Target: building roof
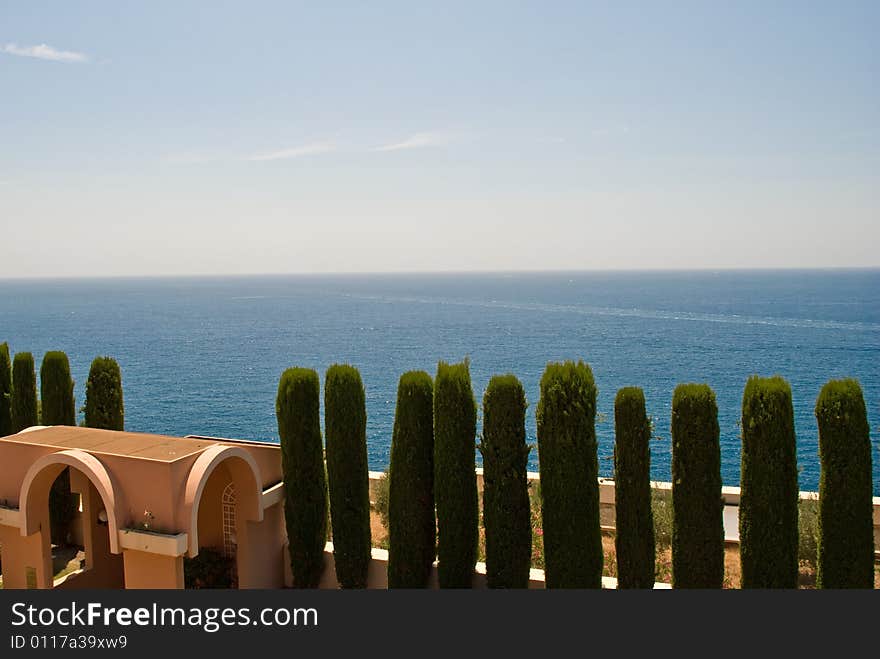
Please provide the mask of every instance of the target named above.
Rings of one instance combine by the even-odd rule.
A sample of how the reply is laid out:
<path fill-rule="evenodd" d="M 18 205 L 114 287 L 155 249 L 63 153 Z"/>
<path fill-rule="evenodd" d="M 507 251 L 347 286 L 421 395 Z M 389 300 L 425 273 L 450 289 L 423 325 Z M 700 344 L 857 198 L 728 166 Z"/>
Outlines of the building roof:
<path fill-rule="evenodd" d="M 7 437 L 3 441 L 31 444 L 61 449 L 80 449 L 96 454 L 103 454 L 165 462 L 173 462 L 187 456 L 200 452 L 213 445 L 223 443 L 217 440 L 183 438 L 153 434 L 113 431 L 71 426 L 51 426 L 26 431 Z"/>

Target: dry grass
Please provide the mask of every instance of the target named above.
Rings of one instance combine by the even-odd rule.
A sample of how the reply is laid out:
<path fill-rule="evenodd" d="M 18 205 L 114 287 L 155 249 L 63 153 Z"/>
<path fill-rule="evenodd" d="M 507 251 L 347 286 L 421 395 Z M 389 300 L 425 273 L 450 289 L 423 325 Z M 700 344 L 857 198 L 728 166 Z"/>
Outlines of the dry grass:
<path fill-rule="evenodd" d="M 738 545 L 726 545 L 725 550 L 725 566 L 724 589 L 739 589 L 741 585 L 741 572 Z M 604 557 L 603 576 L 617 577 L 617 567 L 613 533 L 603 532 L 602 538 Z M 662 583 L 671 583 L 671 567 L 672 561 L 671 548 L 658 548 L 656 561 L 655 580 Z M 371 517 L 372 544 L 376 547 L 387 548 L 387 532 L 377 512 L 373 511 Z M 815 589 L 815 570 L 808 562 L 801 562 L 799 573 L 799 589 Z M 880 589 L 880 563 L 875 568 L 874 588 Z M 535 554 L 539 554 L 542 560 L 544 555 L 540 550 L 541 540 L 539 535 L 536 540 Z M 543 560 L 535 562 L 534 567 L 543 567 Z M 481 528 L 481 548 L 483 536 Z M 481 549 L 481 561 L 484 555 Z"/>
<path fill-rule="evenodd" d="M 387 549 L 387 530 L 382 522 L 381 517 L 375 510 L 371 510 L 370 519 L 372 546 Z"/>
<path fill-rule="evenodd" d="M 655 581 L 669 584 L 672 580 L 672 553 L 670 548 L 672 519 L 670 496 L 655 495 L 652 501 L 656 532 L 663 534 L 658 536 L 655 569 Z M 533 533 L 532 552 L 532 568 L 544 569 L 543 534 L 537 483 L 530 483 L 531 512 Z M 741 589 L 741 568 L 738 544 L 727 544 L 725 548 L 725 567 L 723 587 L 727 589 Z M 603 576 L 617 577 L 617 565 L 613 531 L 603 531 L 602 541 L 604 556 Z M 378 513 L 374 509 L 371 513 L 371 525 L 373 546 L 388 549 L 387 531 Z M 799 568 L 798 586 L 802 589 L 814 589 L 816 581 L 815 568 L 811 562 L 802 559 Z M 807 531 L 806 539 L 815 525 L 816 510 L 806 502 L 801 503 L 801 527 Z M 479 560 L 485 560 L 485 544 L 484 529 L 481 522 L 479 529 Z M 880 564 L 875 564 L 874 588 L 880 589 Z M 801 556 L 815 556 L 815 547 L 801 546 Z M 602 524 L 613 525 L 613 516 L 602 519 Z M 604 509 L 601 514 L 608 514 Z"/>

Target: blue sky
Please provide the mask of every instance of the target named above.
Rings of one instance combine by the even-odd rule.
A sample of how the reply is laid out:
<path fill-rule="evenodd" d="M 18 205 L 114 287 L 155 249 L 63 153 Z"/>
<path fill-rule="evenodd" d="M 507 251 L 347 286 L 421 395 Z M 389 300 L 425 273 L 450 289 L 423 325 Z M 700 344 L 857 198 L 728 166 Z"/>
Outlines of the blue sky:
<path fill-rule="evenodd" d="M 41 2 L 4 0 L 0 7 L 0 224 L 4 246 L 0 277 L 360 271 L 880 266 L 880 49 L 876 36 L 880 3 L 740 2 L 547 3 Z"/>

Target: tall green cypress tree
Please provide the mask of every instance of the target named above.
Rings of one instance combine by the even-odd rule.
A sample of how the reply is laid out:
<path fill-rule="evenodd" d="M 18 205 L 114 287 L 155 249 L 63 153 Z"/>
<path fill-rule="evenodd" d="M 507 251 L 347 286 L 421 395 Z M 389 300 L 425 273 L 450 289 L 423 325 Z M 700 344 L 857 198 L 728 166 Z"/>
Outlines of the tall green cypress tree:
<path fill-rule="evenodd" d="M 436 551 L 436 524 L 434 496 L 433 382 L 429 374 L 423 371 L 409 371 L 400 376 L 393 427 L 389 472 L 389 508 L 388 512 L 389 532 L 388 588 L 427 588 Z"/>
<path fill-rule="evenodd" d="M 5 341 L 0 346 L 0 438 L 14 433 L 14 426 L 12 416 L 12 367 L 8 345 Z"/>
<path fill-rule="evenodd" d="M 529 581 L 531 550 L 531 521 L 526 466 L 531 447 L 526 444 L 525 422 L 526 398 L 522 385 L 514 375 L 494 376 L 490 381 L 483 398 L 484 419 L 482 440 L 480 447 L 483 458 L 483 517 L 485 530 L 487 583 L 490 588 L 527 588 Z"/>
<path fill-rule="evenodd" d="M 121 372 L 118 363 L 112 357 L 98 357 L 94 359 L 91 365 L 86 385 L 85 404 L 85 427 L 112 430 L 124 430 L 124 405 Z"/>
<path fill-rule="evenodd" d="M 352 366 L 335 364 L 328 369 L 325 378 L 325 416 L 327 469 L 335 565 L 338 581 L 343 588 L 366 588 L 371 554 L 369 476 L 366 437 L 366 412 L 364 387 L 358 370 Z"/>
<path fill-rule="evenodd" d="M 468 360 L 452 365 L 440 361 L 438 367 L 434 390 L 434 480 L 438 536 L 438 579 L 441 588 L 471 588 L 477 558 L 478 542 L 479 507 L 475 468 L 476 444 L 476 405 L 471 386 Z"/>
<path fill-rule="evenodd" d="M 672 442 L 672 467 L 673 535 L 672 540 L 673 588 L 722 588 L 724 573 L 724 542 L 722 484 L 720 469 L 720 442 L 717 405 L 714 392 L 706 384 L 683 384 L 676 387 L 673 397 L 671 426 Z"/>
<path fill-rule="evenodd" d="M 276 401 L 276 412 L 281 448 L 282 466 L 285 489 L 285 518 L 288 537 L 294 588 L 316 588 L 320 582 L 324 564 L 323 554 L 327 533 L 327 492 L 320 424 L 320 386 L 317 371 L 305 368 L 289 368 L 281 375 Z"/>
<path fill-rule="evenodd" d="M 40 372 L 40 386 L 42 409 L 42 424 L 47 425 L 63 425 L 72 426 L 76 425 L 75 414 L 74 383 L 71 377 L 69 363 L 67 356 L 64 352 L 55 351 L 45 353 Z"/>
<path fill-rule="evenodd" d="M 536 412 L 546 580 L 547 588 L 600 588 L 604 560 L 599 515 L 598 460 L 595 421 L 597 391 L 590 366 L 581 361 L 547 364 L 540 385 L 540 398 Z"/>
<path fill-rule="evenodd" d="M 18 432 L 24 429 L 39 424 L 36 381 L 36 376 L 33 355 L 29 352 L 16 353 L 13 362 L 13 385 L 12 412 L 13 432 Z"/>
<path fill-rule="evenodd" d="M 798 486 L 796 441 L 791 389 L 782 377 L 762 378 L 753 375 L 747 382 L 743 393 L 742 410 L 741 498 L 739 509 L 740 554 L 743 588 L 797 588 L 798 572 Z"/>
<path fill-rule="evenodd" d="M 859 383 L 855 379 L 830 380 L 821 391 L 816 404 L 815 413 L 818 423 L 821 470 L 819 488 L 819 528 L 817 588 L 873 588 L 873 578 L 872 465 L 870 431 L 864 399 Z"/>
<path fill-rule="evenodd" d="M 651 423 L 646 413 L 643 391 L 637 387 L 627 387 L 619 390 L 615 399 L 614 415 L 615 429 L 615 446 L 614 450 L 616 521 L 615 546 L 618 571 L 618 588 L 653 588 L 655 568 L 655 549 L 650 477 L 650 453 Z"/>

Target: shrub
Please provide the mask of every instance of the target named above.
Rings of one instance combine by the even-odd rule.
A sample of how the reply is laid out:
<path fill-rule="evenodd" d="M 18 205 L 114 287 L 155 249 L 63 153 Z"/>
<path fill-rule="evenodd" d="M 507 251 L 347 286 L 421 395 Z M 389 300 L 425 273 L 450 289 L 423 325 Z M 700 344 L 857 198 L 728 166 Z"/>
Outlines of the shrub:
<path fill-rule="evenodd" d="M 530 508 L 530 522 L 532 533 L 531 568 L 544 570 L 545 566 L 543 536 L 543 526 L 541 505 L 540 480 L 531 480 L 529 484 Z"/>
<path fill-rule="evenodd" d="M 530 504 L 526 468 L 531 447 L 526 444 L 525 422 L 526 400 L 522 385 L 514 375 L 492 377 L 483 398 L 483 437 L 480 447 L 483 458 L 483 521 L 485 529 L 487 585 L 491 588 L 528 588 L 531 550 L 531 531 Z"/>
<path fill-rule="evenodd" d="M 285 486 L 285 516 L 294 588 L 315 588 L 319 585 L 324 565 L 323 553 L 327 534 L 327 493 L 320 424 L 320 385 L 316 371 L 304 368 L 289 368 L 281 375 L 276 401 L 276 413 L 281 447 L 283 478 Z"/>
<path fill-rule="evenodd" d="M 641 389 L 636 387 L 628 387 L 619 390 L 615 399 L 614 417 L 615 423 L 615 447 L 614 451 L 616 520 L 615 547 L 619 588 L 653 588 L 655 569 L 655 550 L 650 473 L 650 453 L 651 423 L 646 413 L 644 395 Z"/>
<path fill-rule="evenodd" d="M 596 398 L 597 392 L 590 366 L 582 362 L 548 363 L 540 383 L 540 399 L 536 411 L 542 509 L 546 586 L 550 588 L 600 588 L 603 565 L 603 552 L 600 527 L 597 443 L 595 431 Z"/>
<path fill-rule="evenodd" d="M 98 357 L 94 359 L 91 365 L 86 385 L 84 412 L 84 423 L 86 427 L 111 430 L 124 430 L 124 406 L 121 373 L 118 363 L 112 357 Z"/>
<path fill-rule="evenodd" d="M 24 429 L 39 424 L 35 368 L 32 354 L 28 352 L 15 354 L 13 362 L 13 385 L 12 410 L 13 432 L 18 432 Z"/>
<path fill-rule="evenodd" d="M 651 503 L 653 522 L 654 537 L 656 548 L 661 550 L 668 549 L 672 543 L 673 518 L 672 507 L 671 491 L 667 490 L 652 490 Z"/>
<path fill-rule="evenodd" d="M 673 565 L 673 588 L 722 588 L 724 576 L 724 550 L 723 505 L 721 489 L 719 427 L 717 417 L 717 406 L 714 393 L 707 384 L 683 384 L 676 387 L 673 397 L 671 425 L 672 443 L 672 473 L 673 529 L 672 543 Z"/>
<path fill-rule="evenodd" d="M 184 557 L 184 587 L 188 589 L 227 589 L 236 587 L 235 572 L 235 559 L 225 555 L 221 550 L 213 548 L 200 548 L 198 555 L 194 557 Z"/>
<path fill-rule="evenodd" d="M 803 562 L 815 569 L 817 565 L 818 555 L 818 518 L 819 508 L 817 499 L 801 499 L 798 508 L 799 517 L 798 521 L 799 537 L 798 558 L 799 562 Z"/>
<path fill-rule="evenodd" d="M 0 345 L 0 438 L 14 433 L 14 426 L 12 416 L 12 368 L 8 346 L 5 342 Z"/>
<path fill-rule="evenodd" d="M 438 547 L 438 580 L 441 588 L 466 588 L 471 586 L 477 557 L 479 532 L 479 509 L 475 470 L 476 406 L 471 386 L 468 360 L 452 365 L 441 361 L 438 365 L 434 391 L 434 484 L 437 515 Z"/>
<path fill-rule="evenodd" d="M 76 426 L 74 394 L 74 383 L 71 377 L 68 358 L 64 352 L 50 351 L 44 355 L 40 373 L 40 390 L 42 421 L 43 425 L 63 425 Z M 52 542 L 56 544 L 65 544 L 70 523 L 75 515 L 78 499 L 70 491 L 70 468 L 65 468 L 51 486 L 49 503 L 50 517 L 50 534 Z"/>
<path fill-rule="evenodd" d="M 365 588 L 371 555 L 369 476 L 366 439 L 366 413 L 364 388 L 358 369 L 347 365 L 333 365 L 327 371 L 325 378 L 325 412 L 326 454 L 330 509 L 336 574 L 342 588 Z"/>
<path fill-rule="evenodd" d="M 872 474 L 870 437 L 865 404 L 860 386 L 855 379 L 831 380 L 821 390 L 815 409 L 819 434 L 819 452 L 821 469 L 819 488 L 819 531 L 817 588 L 873 588 Z"/>
<path fill-rule="evenodd" d="M 739 513 L 740 556 L 743 588 L 796 588 L 798 580 L 798 484 L 796 442 L 791 388 L 782 377 L 762 378 L 754 376 L 748 380 L 744 390 L 742 410 L 741 498 Z"/>
<path fill-rule="evenodd" d="M 390 481 L 387 472 L 381 475 L 377 480 L 375 487 L 375 500 L 372 505 L 372 509 L 379 515 L 382 524 L 386 531 L 386 536 L 389 525 L 389 507 L 390 503 L 389 488 Z"/>
<path fill-rule="evenodd" d="M 430 375 L 422 371 L 412 371 L 403 374 L 399 381 L 394 421 L 388 478 L 389 497 L 388 518 L 389 541 L 388 588 L 427 588 L 435 555 L 436 532 L 434 494 L 433 384 Z"/>

